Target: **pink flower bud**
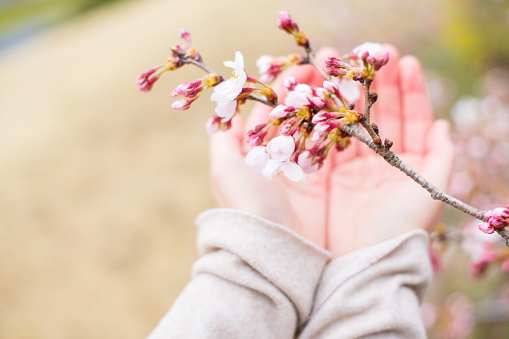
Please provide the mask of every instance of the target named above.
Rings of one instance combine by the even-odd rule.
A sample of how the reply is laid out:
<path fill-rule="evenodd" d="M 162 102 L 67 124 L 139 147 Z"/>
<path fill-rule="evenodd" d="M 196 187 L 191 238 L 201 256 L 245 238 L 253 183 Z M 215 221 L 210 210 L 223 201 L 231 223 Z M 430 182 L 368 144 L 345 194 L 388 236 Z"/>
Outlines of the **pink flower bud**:
<path fill-rule="evenodd" d="M 327 102 L 322 98 L 318 97 L 314 96 L 316 97 L 312 97 L 308 98 L 309 102 L 313 105 L 315 109 L 321 109 L 326 107 L 327 106 Z"/>
<path fill-rule="evenodd" d="M 374 66 L 375 71 L 377 71 L 383 66 L 387 64 L 389 60 L 389 54 L 387 51 L 383 56 L 376 59 Z"/>
<path fill-rule="evenodd" d="M 172 107 L 173 109 L 180 110 L 188 110 L 192 102 L 191 100 L 181 99 L 183 100 L 178 100 L 174 102 L 173 101 Z"/>
<path fill-rule="evenodd" d="M 335 119 L 340 117 L 344 115 L 343 114 L 338 112 L 328 112 L 324 110 L 322 110 L 313 116 L 312 121 L 313 123 L 317 124 L 328 120 L 329 119 Z"/>
<path fill-rule="evenodd" d="M 296 33 L 299 31 L 298 26 L 297 24 L 293 22 L 289 13 L 285 11 L 280 11 L 278 14 L 279 18 L 277 22 L 277 25 L 279 29 L 284 30 L 289 33 Z"/>
<path fill-rule="evenodd" d="M 316 131 L 315 130 L 311 138 L 311 141 L 317 142 L 321 142 L 325 140 L 326 136 L 321 134 Z"/>
<path fill-rule="evenodd" d="M 252 131 L 248 131 L 246 137 L 246 141 L 249 145 L 253 147 L 258 146 L 262 144 L 264 139 L 267 134 L 267 131 L 259 133 L 256 133 Z"/>
<path fill-rule="evenodd" d="M 369 56 L 366 58 L 366 62 L 370 64 L 374 64 L 376 60 L 374 56 Z"/>
<path fill-rule="evenodd" d="M 339 93 L 339 89 L 338 86 L 333 83 L 329 81 L 324 81 L 323 83 L 323 87 L 328 93 L 333 94 Z"/>
<path fill-rule="evenodd" d="M 148 80 L 148 79 L 156 70 L 156 68 L 152 68 L 146 72 L 139 74 L 137 78 L 137 84 L 140 85 L 141 85 Z"/>
<path fill-rule="evenodd" d="M 337 68 L 341 68 L 346 67 L 344 62 L 339 59 L 335 57 L 330 57 L 325 60 L 325 65 L 331 67 Z"/>
<path fill-rule="evenodd" d="M 191 83 L 187 82 L 185 82 L 179 85 L 174 89 L 170 95 L 174 97 L 181 95 L 188 98 L 194 98 L 200 93 L 203 91 L 202 80 L 200 79 Z"/>
<path fill-rule="evenodd" d="M 137 82 L 140 91 L 146 92 L 150 91 L 154 83 L 158 80 L 158 76 L 152 76 L 158 68 L 153 68 L 148 71 L 144 73 L 141 73 L 137 78 Z"/>
<path fill-rule="evenodd" d="M 290 113 L 296 110 L 295 109 L 293 106 L 288 106 L 280 104 L 273 109 L 269 115 L 271 118 L 278 119 L 286 117 Z"/>
<path fill-rule="evenodd" d="M 336 77 L 340 76 L 344 76 L 346 75 L 346 71 L 344 71 L 344 70 L 331 67 L 324 67 L 323 70 L 325 73 L 331 76 L 336 76 Z"/>
<path fill-rule="evenodd" d="M 500 207 L 489 211 L 484 214 L 485 217 L 488 218 L 505 219 L 509 218 L 509 209 L 506 207 Z"/>
<path fill-rule="evenodd" d="M 186 29 L 182 28 L 179 32 L 180 37 L 184 40 L 189 43 L 192 43 L 189 32 Z"/>
<path fill-rule="evenodd" d="M 294 89 L 297 84 L 296 79 L 293 77 L 286 77 L 283 83 L 285 90 L 289 92 L 294 90 Z"/>
<path fill-rule="evenodd" d="M 292 136 L 296 133 L 298 126 L 297 125 L 298 118 L 294 117 L 287 120 L 281 125 L 280 134 L 284 136 Z"/>
<path fill-rule="evenodd" d="M 488 234 L 492 234 L 494 232 L 494 228 L 488 223 L 482 223 L 478 225 L 478 228 L 483 232 Z"/>

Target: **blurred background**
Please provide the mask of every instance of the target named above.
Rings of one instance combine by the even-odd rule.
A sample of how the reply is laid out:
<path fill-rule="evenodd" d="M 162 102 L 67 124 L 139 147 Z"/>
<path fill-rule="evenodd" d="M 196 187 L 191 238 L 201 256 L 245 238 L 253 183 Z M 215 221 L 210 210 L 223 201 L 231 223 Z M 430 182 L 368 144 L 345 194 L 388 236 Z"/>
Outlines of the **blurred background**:
<path fill-rule="evenodd" d="M 256 74 L 255 61 L 262 54 L 282 55 L 298 51 L 291 38 L 276 29 L 277 12 L 287 9 L 306 33 L 315 49 L 329 44 L 345 52 L 365 41 L 387 42 L 396 45 L 403 54 L 417 54 L 425 67 L 429 93 L 437 116 L 447 118 L 456 125 L 455 138 L 458 149 L 458 164 L 451 189 L 460 197 L 487 209 L 509 202 L 509 0 L 354 1 L 258 1 L 247 7 L 234 0 L 109 0 L 0 0 L 0 338 L 143 338 L 151 331 L 189 280 L 192 262 L 196 259 L 194 218 L 202 211 L 215 206 L 208 183 L 207 137 L 203 128 L 214 105 L 207 100 L 197 101 L 189 111 L 172 111 L 169 92 L 181 82 L 197 79 L 202 74 L 191 66 L 161 79 L 150 94 L 138 92 L 136 75 L 167 60 L 168 46 L 179 42 L 178 31 L 184 27 L 190 31 L 195 44 L 210 67 L 223 73 L 222 60 L 231 60 L 236 50 L 244 52 L 247 73 Z M 464 240 L 472 221 L 448 209 L 441 224 L 434 251 L 441 266 L 424 310 L 431 338 L 509 338 L 509 278 L 500 268 L 500 260 L 473 277 L 469 262 L 475 259 Z"/>

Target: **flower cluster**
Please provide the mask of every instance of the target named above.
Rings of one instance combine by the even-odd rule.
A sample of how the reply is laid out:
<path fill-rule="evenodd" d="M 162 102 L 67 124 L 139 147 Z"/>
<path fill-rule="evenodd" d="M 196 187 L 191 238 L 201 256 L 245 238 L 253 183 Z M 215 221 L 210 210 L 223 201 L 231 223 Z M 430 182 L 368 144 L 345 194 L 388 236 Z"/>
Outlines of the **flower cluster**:
<path fill-rule="evenodd" d="M 358 46 L 357 46 L 349 56 L 339 59 L 334 57 L 328 58 L 325 62 L 324 72 L 331 76 L 343 76 L 362 83 L 366 80 L 372 81 L 376 72 L 380 70 L 382 66 L 386 65 L 389 60 L 389 56 L 388 51 L 382 54 L 382 46 L 377 43 L 367 42 Z"/>
<path fill-rule="evenodd" d="M 287 78 L 284 83 L 288 93 L 283 104 L 276 106 L 269 114 L 269 121 L 256 127 L 248 132 L 246 140 L 251 146 L 257 146 L 251 151 L 256 154 L 260 153 L 263 142 L 270 129 L 274 127 L 279 127 L 278 134 L 282 137 L 291 137 L 293 141 L 292 153 L 290 157 L 307 173 L 314 172 L 320 168 L 332 147 L 340 151 L 350 144 L 349 136 L 343 133 L 339 127 L 343 124 L 355 124 L 363 121 L 365 115 L 350 108 L 349 102 L 346 102 L 337 85 L 329 81 L 324 81 L 323 87 L 313 88 L 306 84 L 299 84 L 292 78 Z M 248 163 L 261 169 L 255 162 L 249 160 Z M 267 178 L 272 176 L 273 172 L 269 176 L 265 170 L 261 170 Z M 252 159 L 252 155 L 247 158 Z M 273 141 L 269 141 L 268 145 Z"/>
<path fill-rule="evenodd" d="M 496 208 L 492 210 L 487 211 L 484 215 L 487 220 L 487 222 L 479 224 L 478 226 L 480 230 L 488 234 L 492 234 L 495 230 L 499 230 L 508 226 L 509 226 L 509 204 L 508 206 Z"/>
<path fill-rule="evenodd" d="M 167 71 L 172 71 L 177 69 L 186 64 L 188 59 L 200 62 L 202 59 L 199 53 L 193 48 L 182 45 L 169 46 L 172 53 L 172 55 L 165 64 L 157 66 L 145 72 L 138 75 L 137 82 L 140 91 L 147 92 L 151 90 L 155 82 L 159 79 L 161 75 Z M 190 43 L 192 42 L 189 34 L 186 30 L 182 29 L 179 34 L 181 38 Z M 157 73 L 155 72 L 161 70 Z"/>
<path fill-rule="evenodd" d="M 278 28 L 285 31 L 290 34 L 294 36 L 294 41 L 300 46 L 307 48 L 309 48 L 309 42 L 305 34 L 299 30 L 297 23 L 293 22 L 289 13 L 285 11 L 282 11 L 278 13 L 279 18 L 277 22 Z"/>
<path fill-rule="evenodd" d="M 301 167 L 300 167 L 293 161 L 291 159 L 295 149 L 295 139 L 291 136 L 280 136 L 273 139 L 265 146 L 258 146 L 252 149 L 246 156 L 246 163 L 258 170 L 262 171 L 264 177 L 270 180 L 276 173 L 283 173 L 291 180 L 295 182 L 305 181 L 305 175 Z"/>

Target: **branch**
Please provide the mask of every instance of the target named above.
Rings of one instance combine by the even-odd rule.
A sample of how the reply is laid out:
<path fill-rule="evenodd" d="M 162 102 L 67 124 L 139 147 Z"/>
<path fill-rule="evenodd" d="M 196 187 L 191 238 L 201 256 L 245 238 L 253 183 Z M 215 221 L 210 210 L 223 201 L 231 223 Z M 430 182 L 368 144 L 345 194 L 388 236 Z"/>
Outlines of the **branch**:
<path fill-rule="evenodd" d="M 397 168 L 404 173 L 430 193 L 432 199 L 441 201 L 451 206 L 484 222 L 488 221 L 484 216 L 485 210 L 480 210 L 467 204 L 462 201 L 451 196 L 437 188 L 426 179 L 411 168 L 400 159 L 396 154 L 385 147 L 381 143 L 377 146 L 373 141 L 373 139 L 381 140 L 370 124 L 370 110 L 373 103 L 369 97 L 371 81 L 367 82 L 363 81 L 363 87 L 365 94 L 365 112 L 364 110 L 365 119 L 361 124 L 367 131 L 371 137 L 371 139 L 364 133 L 358 125 L 346 124 L 339 125 L 339 129 L 349 135 L 354 137 L 365 144 L 383 158 L 390 165 Z M 309 63 L 315 67 L 326 80 L 328 76 L 324 74 L 323 70 L 319 68 L 311 53 L 311 48 L 307 46 L 306 50 L 309 61 Z M 509 231 L 506 227 L 495 231 L 506 241 L 506 246 L 509 247 Z M 339 104 L 339 100 L 334 96 L 335 101 Z"/>
<path fill-rule="evenodd" d="M 389 150 L 382 150 L 374 144 L 372 140 L 370 140 L 358 126 L 342 125 L 339 128 L 344 132 L 358 139 L 382 157 L 389 164 L 399 169 L 404 173 L 411 178 L 430 193 L 432 199 L 441 201 L 449 205 L 482 221 L 486 221 L 484 215 L 484 211 L 475 208 L 445 193 L 433 185 L 426 179 L 408 166 L 393 152 Z"/>

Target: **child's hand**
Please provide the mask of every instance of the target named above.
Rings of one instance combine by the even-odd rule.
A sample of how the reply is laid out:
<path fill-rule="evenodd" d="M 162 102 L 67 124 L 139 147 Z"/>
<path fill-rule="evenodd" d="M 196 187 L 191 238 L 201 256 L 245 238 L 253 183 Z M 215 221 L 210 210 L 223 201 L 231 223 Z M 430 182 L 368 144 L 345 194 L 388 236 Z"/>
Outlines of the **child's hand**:
<path fill-rule="evenodd" d="M 328 237 L 327 248 L 336 256 L 387 240 L 410 230 L 420 228 L 431 231 L 439 220 L 443 203 L 431 199 L 429 193 L 400 171 L 388 164 L 364 144 L 354 140 L 351 146 L 345 151 L 334 156 L 330 177 L 330 187 Z M 392 150 L 407 164 L 441 190 L 446 190 L 451 172 L 454 154 L 453 146 L 449 137 L 449 124 L 442 120 L 433 122 L 433 115 L 427 96 L 421 66 L 416 58 L 409 56 L 399 59 L 397 50 L 391 46 L 384 46 L 390 51 L 390 61 L 375 77 L 374 88 L 378 94 L 378 101 L 373 105 L 371 119 L 378 124 L 382 140 L 387 137 L 394 142 Z"/>

